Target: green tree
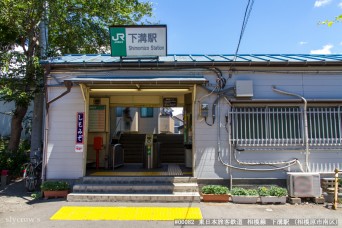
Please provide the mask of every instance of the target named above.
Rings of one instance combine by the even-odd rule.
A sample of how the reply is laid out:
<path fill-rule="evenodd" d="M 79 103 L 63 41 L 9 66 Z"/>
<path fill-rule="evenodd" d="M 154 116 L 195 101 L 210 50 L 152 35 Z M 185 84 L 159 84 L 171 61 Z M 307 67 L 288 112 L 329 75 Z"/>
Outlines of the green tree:
<path fill-rule="evenodd" d="M 43 72 L 39 64 L 40 48 L 40 34 L 39 25 L 44 17 L 47 19 L 47 34 L 43 34 L 48 37 L 48 56 L 51 56 L 70 53 L 103 53 L 109 50 L 109 32 L 108 27 L 112 25 L 134 24 L 143 23 L 143 18 L 152 16 L 152 4 L 148 2 L 140 2 L 138 0 L 29 0 L 1 0 L 0 5 L 0 60 L 1 66 L 0 77 L 0 99 L 9 102 L 15 102 L 15 108 L 13 112 L 11 127 L 11 137 L 9 145 L 9 149 L 13 151 L 18 149 L 23 119 L 27 111 L 27 109 L 35 94 L 43 89 L 42 84 Z M 21 47 L 24 51 L 20 53 L 14 51 L 15 47 Z"/>
<path fill-rule="evenodd" d="M 342 14 L 340 15 L 334 18 L 336 19 L 332 20 L 328 20 L 321 22 L 320 23 L 320 24 L 324 24 L 328 26 L 329 27 L 331 27 L 334 23 L 338 22 L 342 22 Z"/>

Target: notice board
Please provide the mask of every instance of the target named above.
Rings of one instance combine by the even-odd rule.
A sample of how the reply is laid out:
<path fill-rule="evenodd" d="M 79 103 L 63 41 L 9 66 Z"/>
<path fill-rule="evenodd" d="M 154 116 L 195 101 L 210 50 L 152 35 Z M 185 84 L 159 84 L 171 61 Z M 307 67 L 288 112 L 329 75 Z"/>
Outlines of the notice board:
<path fill-rule="evenodd" d="M 177 98 L 169 97 L 171 98 L 163 98 L 163 107 L 177 107 Z"/>
<path fill-rule="evenodd" d="M 104 105 L 90 105 L 89 108 L 89 125 L 88 125 L 90 133 L 91 132 L 105 132 L 106 128 L 106 106 Z"/>

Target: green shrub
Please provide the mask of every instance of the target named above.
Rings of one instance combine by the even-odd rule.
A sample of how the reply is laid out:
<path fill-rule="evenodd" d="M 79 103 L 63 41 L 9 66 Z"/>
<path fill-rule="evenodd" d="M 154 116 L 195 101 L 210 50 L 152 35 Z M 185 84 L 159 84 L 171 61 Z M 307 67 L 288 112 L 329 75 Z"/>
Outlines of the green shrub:
<path fill-rule="evenodd" d="M 259 186 L 258 191 L 259 196 L 270 196 L 270 192 L 268 188 L 266 187 L 260 187 Z"/>
<path fill-rule="evenodd" d="M 218 185 L 207 185 L 203 187 L 202 188 L 201 192 L 204 194 L 213 194 L 217 195 L 228 194 L 229 192 L 228 188 L 224 186 Z"/>
<path fill-rule="evenodd" d="M 19 150 L 16 152 L 10 152 L 5 150 L 1 150 L 0 153 L 0 170 L 9 170 L 9 174 L 12 176 L 17 177 L 22 175 L 22 171 L 23 169 L 22 165 L 30 160 L 29 159 L 29 155 L 25 151 Z"/>
<path fill-rule="evenodd" d="M 255 189 L 247 189 L 246 192 L 247 190 L 247 195 L 250 196 L 258 196 L 258 191 Z"/>
<path fill-rule="evenodd" d="M 240 196 L 256 196 L 258 195 L 258 191 L 255 189 L 245 189 L 240 187 L 236 187 L 232 189 L 231 194 L 231 195 Z"/>
<path fill-rule="evenodd" d="M 40 192 L 34 192 L 36 193 L 32 193 L 31 196 L 33 199 L 38 199 L 42 198 L 42 193 Z"/>
<path fill-rule="evenodd" d="M 238 187 L 234 187 L 236 188 L 232 188 L 231 193 L 231 195 L 240 196 L 247 196 L 248 194 L 246 190 L 246 189 Z"/>
<path fill-rule="evenodd" d="M 54 191 L 65 190 L 69 190 L 70 187 L 68 183 L 64 181 L 45 181 L 41 186 L 41 190 L 44 191 Z"/>
<path fill-rule="evenodd" d="M 276 197 L 287 196 L 288 194 L 287 189 L 285 188 L 275 186 L 271 186 L 269 190 L 271 196 L 278 196 Z"/>

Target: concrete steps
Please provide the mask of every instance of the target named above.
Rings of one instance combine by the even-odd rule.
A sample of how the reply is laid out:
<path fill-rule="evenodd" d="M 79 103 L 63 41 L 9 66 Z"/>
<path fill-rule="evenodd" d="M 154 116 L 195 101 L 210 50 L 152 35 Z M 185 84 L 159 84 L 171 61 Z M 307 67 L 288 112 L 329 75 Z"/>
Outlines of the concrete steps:
<path fill-rule="evenodd" d="M 200 197 L 199 193 L 191 192 L 186 192 L 182 193 L 162 194 L 105 194 L 83 193 L 70 193 L 67 198 L 68 201 L 75 202 L 200 202 Z"/>
<path fill-rule="evenodd" d="M 73 186 L 73 193 L 71 193 L 67 196 L 68 201 L 77 202 L 136 202 L 200 202 L 200 197 L 198 190 L 197 179 L 192 177 L 84 177 L 82 183 Z"/>

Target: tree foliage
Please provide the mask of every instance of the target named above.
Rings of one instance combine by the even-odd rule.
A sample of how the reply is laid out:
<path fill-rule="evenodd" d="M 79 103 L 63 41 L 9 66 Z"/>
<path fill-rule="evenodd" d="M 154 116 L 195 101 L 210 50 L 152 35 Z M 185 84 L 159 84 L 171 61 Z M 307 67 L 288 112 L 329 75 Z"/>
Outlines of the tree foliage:
<path fill-rule="evenodd" d="M 320 24 L 327 25 L 329 27 L 331 27 L 334 23 L 341 22 L 342 22 L 342 14 L 340 15 L 334 18 L 336 19 L 332 20 L 328 20 L 321 22 L 320 23 Z"/>
<path fill-rule="evenodd" d="M 109 50 L 109 26 L 113 25 L 132 24 L 142 23 L 143 18 L 152 16 L 152 4 L 148 2 L 142 2 L 136 0 L 21 0 L 0 0 L 0 62 L 1 66 L 0 77 L 0 99 L 9 102 L 14 102 L 17 106 L 12 119 L 16 119 L 15 124 L 12 120 L 12 129 L 11 139 L 20 137 L 21 127 L 21 122 L 25 115 L 28 106 L 36 93 L 42 89 L 42 70 L 39 65 L 40 49 L 40 24 L 43 18 L 47 23 L 47 31 L 44 35 L 48 40 L 47 56 L 52 56 L 70 53 L 103 53 Z M 18 147 L 16 138 L 16 143 L 10 143 L 9 149 L 16 150 Z M 22 53 L 15 52 L 14 49 L 19 47 L 22 49 Z M 13 130 L 19 128 L 20 132 L 16 132 L 13 136 Z"/>

